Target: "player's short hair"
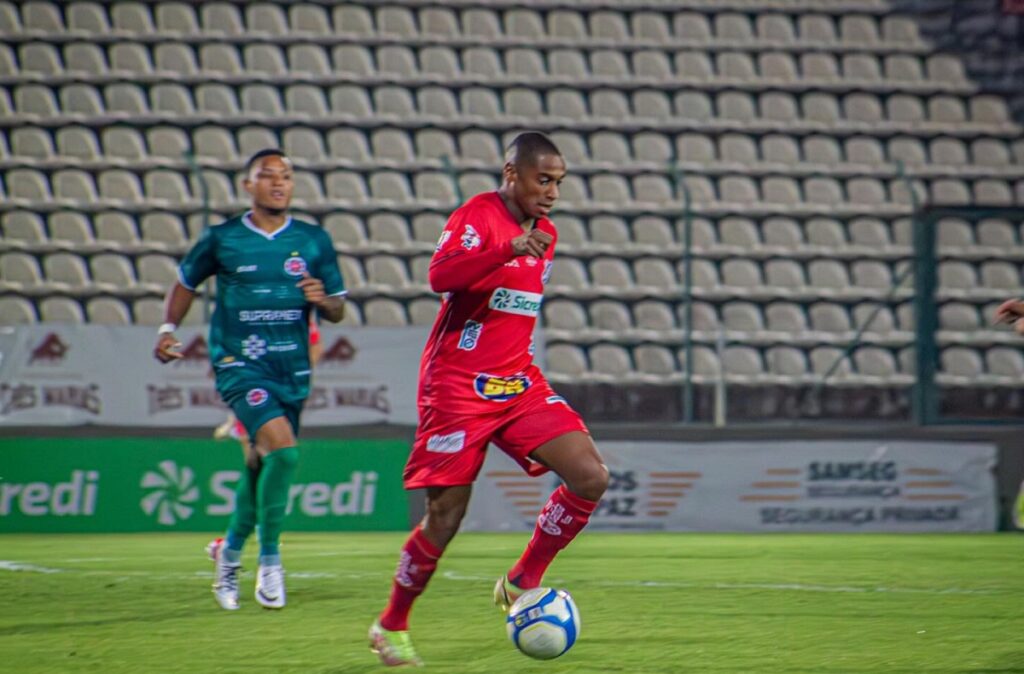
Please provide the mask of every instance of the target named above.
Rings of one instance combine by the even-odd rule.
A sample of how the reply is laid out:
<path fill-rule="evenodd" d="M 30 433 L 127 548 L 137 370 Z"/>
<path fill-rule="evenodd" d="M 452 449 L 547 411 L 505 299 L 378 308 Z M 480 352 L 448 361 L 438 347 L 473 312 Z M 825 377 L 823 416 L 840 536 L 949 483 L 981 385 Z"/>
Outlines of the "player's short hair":
<path fill-rule="evenodd" d="M 506 148 L 505 161 L 518 167 L 535 163 L 538 156 L 546 154 L 561 156 L 561 152 L 550 138 L 541 132 L 525 132 L 516 136 Z"/>
<path fill-rule="evenodd" d="M 286 159 L 288 158 L 286 154 L 283 150 L 276 148 L 267 148 L 259 151 L 252 155 L 247 162 L 245 168 L 245 174 L 248 176 L 254 166 L 263 158 L 271 156 L 278 156 Z"/>

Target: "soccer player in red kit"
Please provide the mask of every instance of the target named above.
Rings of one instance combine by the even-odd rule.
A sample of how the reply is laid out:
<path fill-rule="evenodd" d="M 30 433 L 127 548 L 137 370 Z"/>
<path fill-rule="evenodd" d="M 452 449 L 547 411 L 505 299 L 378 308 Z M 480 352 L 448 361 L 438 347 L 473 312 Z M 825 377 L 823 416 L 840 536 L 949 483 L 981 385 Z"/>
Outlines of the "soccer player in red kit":
<path fill-rule="evenodd" d="M 472 485 L 482 466 L 488 444 L 492 441 L 533 476 L 552 469 L 563 481 L 540 512 L 532 538 L 518 561 L 497 581 L 493 599 L 505 612 L 523 590 L 538 587 L 545 571 L 557 553 L 584 528 L 608 485 L 608 473 L 583 421 L 551 388 L 533 361 L 533 332 L 553 258 L 557 232 L 548 216 L 557 199 L 567 165 L 557 147 L 542 133 L 523 133 L 514 139 L 507 150 L 502 183 L 498 191 L 476 195 L 451 215 L 429 267 L 430 286 L 445 297 L 421 359 L 418 400 L 420 422 L 403 477 L 406 489 L 426 488 L 426 515 L 403 545 L 389 603 L 369 631 L 371 648 L 387 666 L 422 665 L 408 636 L 408 618 L 413 602 L 424 590 L 446 546 L 455 535 L 469 503 Z"/>

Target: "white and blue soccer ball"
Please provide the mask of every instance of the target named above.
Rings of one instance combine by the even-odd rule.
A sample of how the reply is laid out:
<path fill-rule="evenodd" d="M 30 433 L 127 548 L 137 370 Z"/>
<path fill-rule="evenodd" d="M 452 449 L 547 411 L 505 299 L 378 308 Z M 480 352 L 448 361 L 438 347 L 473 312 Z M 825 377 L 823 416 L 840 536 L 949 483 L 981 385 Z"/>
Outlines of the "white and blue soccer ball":
<path fill-rule="evenodd" d="M 566 590 L 547 588 L 538 588 L 525 591 L 513 604 L 507 618 L 507 632 L 514 645 L 525 655 L 542 660 L 553 659 L 567 652 L 574 644 L 580 632 L 581 625 L 579 612 L 573 599 Z"/>

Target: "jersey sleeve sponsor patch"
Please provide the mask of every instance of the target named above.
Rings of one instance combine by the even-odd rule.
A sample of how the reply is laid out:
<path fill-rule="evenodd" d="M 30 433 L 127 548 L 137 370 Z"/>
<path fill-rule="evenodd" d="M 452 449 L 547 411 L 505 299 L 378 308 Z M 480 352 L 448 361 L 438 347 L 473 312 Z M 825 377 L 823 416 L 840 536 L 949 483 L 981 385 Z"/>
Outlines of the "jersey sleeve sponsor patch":
<path fill-rule="evenodd" d="M 481 237 L 473 225 L 467 223 L 463 234 L 461 238 L 461 246 L 467 250 L 471 250 L 480 246 L 481 244 Z"/>

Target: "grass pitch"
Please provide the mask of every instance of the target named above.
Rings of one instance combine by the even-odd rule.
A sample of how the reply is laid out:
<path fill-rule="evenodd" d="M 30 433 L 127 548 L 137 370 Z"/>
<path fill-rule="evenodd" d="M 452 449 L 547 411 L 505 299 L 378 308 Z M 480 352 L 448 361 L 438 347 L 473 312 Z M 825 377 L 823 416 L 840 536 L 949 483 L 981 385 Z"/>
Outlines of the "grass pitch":
<path fill-rule="evenodd" d="M 1024 673 L 1024 537 L 1013 535 L 619 535 L 592 533 L 583 536 L 552 565 L 546 583 L 570 588 L 580 608 L 584 629 L 575 648 L 557 661 L 534 662 L 517 653 L 505 636 L 503 620 L 491 603 L 493 581 L 518 555 L 528 536 L 464 534 L 456 539 L 413 614 L 412 634 L 429 671 L 444 673 L 566 672 L 681 673 Z M 230 614 L 218 609 L 209 591 L 212 564 L 202 554 L 209 537 L 197 534 L 129 535 L 4 535 L 0 544 L 0 671 L 24 674 L 47 672 L 157 673 L 252 672 L 350 673 L 385 671 L 366 648 L 366 629 L 385 601 L 403 534 L 304 534 L 286 533 L 282 550 L 288 572 L 289 607 L 279 613 L 263 610 L 252 600 L 254 552 L 247 550 L 242 610 Z"/>

